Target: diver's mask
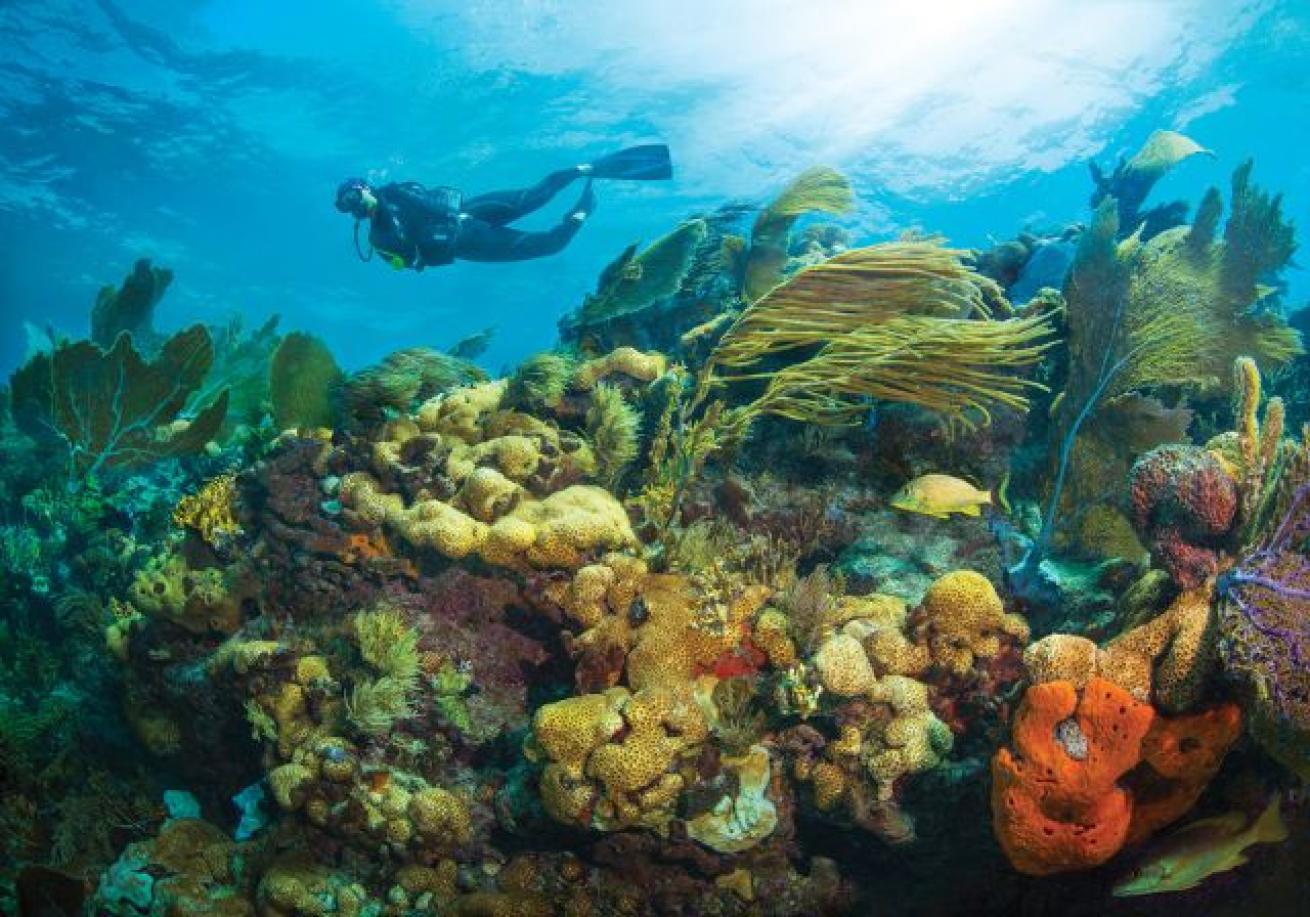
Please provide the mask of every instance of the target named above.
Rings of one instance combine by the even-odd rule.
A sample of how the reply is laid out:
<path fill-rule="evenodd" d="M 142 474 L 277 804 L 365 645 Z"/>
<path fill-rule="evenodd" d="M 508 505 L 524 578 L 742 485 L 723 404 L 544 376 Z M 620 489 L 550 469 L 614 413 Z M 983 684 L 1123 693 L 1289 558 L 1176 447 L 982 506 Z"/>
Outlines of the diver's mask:
<path fill-rule="evenodd" d="M 358 220 L 367 219 L 376 201 L 369 186 L 364 180 L 357 178 L 350 178 L 340 184 L 337 190 L 335 205 L 338 211 L 351 214 Z"/>

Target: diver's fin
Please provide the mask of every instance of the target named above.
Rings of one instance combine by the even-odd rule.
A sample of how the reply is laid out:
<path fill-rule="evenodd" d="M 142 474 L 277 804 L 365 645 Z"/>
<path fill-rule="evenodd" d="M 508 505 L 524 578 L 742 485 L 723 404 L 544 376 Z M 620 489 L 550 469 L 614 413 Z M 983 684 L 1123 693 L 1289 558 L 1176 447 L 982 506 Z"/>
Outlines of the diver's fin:
<path fill-rule="evenodd" d="M 672 178 L 672 167 L 668 147 L 663 144 L 652 144 L 631 147 L 603 157 L 590 164 L 590 168 L 585 174 L 595 178 L 635 180 L 666 180 Z"/>

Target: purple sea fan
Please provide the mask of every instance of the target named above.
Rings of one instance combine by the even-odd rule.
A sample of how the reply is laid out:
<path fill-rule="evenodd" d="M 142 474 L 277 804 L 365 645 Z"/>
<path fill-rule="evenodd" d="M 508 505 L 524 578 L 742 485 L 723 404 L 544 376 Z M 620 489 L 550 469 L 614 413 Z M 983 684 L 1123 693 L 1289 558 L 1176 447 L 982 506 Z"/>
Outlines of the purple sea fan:
<path fill-rule="evenodd" d="M 1310 483 L 1298 488 L 1282 521 L 1265 542 L 1219 579 L 1220 650 L 1227 671 L 1244 684 L 1248 691 L 1247 713 L 1255 736 L 1272 756 L 1305 778 L 1310 778 Z"/>

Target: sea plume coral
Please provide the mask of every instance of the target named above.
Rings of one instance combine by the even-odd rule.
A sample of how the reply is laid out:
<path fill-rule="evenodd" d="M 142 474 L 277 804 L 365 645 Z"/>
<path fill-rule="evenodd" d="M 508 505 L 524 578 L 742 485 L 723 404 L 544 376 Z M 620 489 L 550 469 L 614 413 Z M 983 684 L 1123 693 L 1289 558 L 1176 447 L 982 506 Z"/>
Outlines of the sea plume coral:
<path fill-rule="evenodd" d="M 959 252 L 934 243 L 908 242 L 876 245 L 847 252 L 800 272 L 746 309 L 724 336 L 707 362 L 706 371 L 713 384 L 764 383 L 764 392 L 744 409 L 746 415 L 771 414 L 803 422 L 834 425 L 855 423 L 868 412 L 868 398 L 916 404 L 966 426 L 989 422 L 991 407 L 998 404 L 1022 411 L 1028 405 L 1024 393 L 1038 385 L 1015 372 L 1035 364 L 1049 345 L 1051 329 L 1045 316 L 993 320 L 991 306 L 1007 307 L 996 284 L 964 267 Z M 766 362 L 779 357 L 796 361 L 775 369 Z"/>
<path fill-rule="evenodd" d="M 791 228 L 799 217 L 812 212 L 822 212 L 837 215 L 848 213 L 853 205 L 853 194 L 849 181 L 843 174 L 828 166 L 815 166 L 801 173 L 769 204 L 760 211 L 752 228 L 750 246 L 745 255 L 743 291 L 747 300 L 752 302 L 761 298 L 782 281 Z"/>

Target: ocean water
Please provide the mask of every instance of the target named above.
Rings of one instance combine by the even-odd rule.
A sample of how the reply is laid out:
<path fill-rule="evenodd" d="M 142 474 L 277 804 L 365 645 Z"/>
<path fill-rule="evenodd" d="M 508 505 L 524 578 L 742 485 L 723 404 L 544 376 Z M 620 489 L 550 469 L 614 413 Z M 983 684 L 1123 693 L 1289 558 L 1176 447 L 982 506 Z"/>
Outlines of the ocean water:
<path fill-rule="evenodd" d="M 0 8 L 0 672 L 0 914 L 66 914 L 1015 914 L 1300 913 L 1306 889 L 1310 715 L 1310 282 L 1305 259 L 1310 177 L 1310 6 L 1296 0 L 757 2 L 7 0 Z M 546 257 L 518 258 L 480 194 L 510 199 L 553 174 L 559 183 L 514 229 L 574 236 Z M 431 197 L 404 200 L 403 182 L 458 189 L 466 212 L 439 224 Z M 665 144 L 672 174 L 633 175 L 607 156 Z M 423 271 L 390 266 L 387 255 L 444 226 L 455 241 L 427 240 Z M 382 202 L 359 219 L 335 206 L 347 178 Z M 596 201 L 571 222 L 590 174 Z"/>

